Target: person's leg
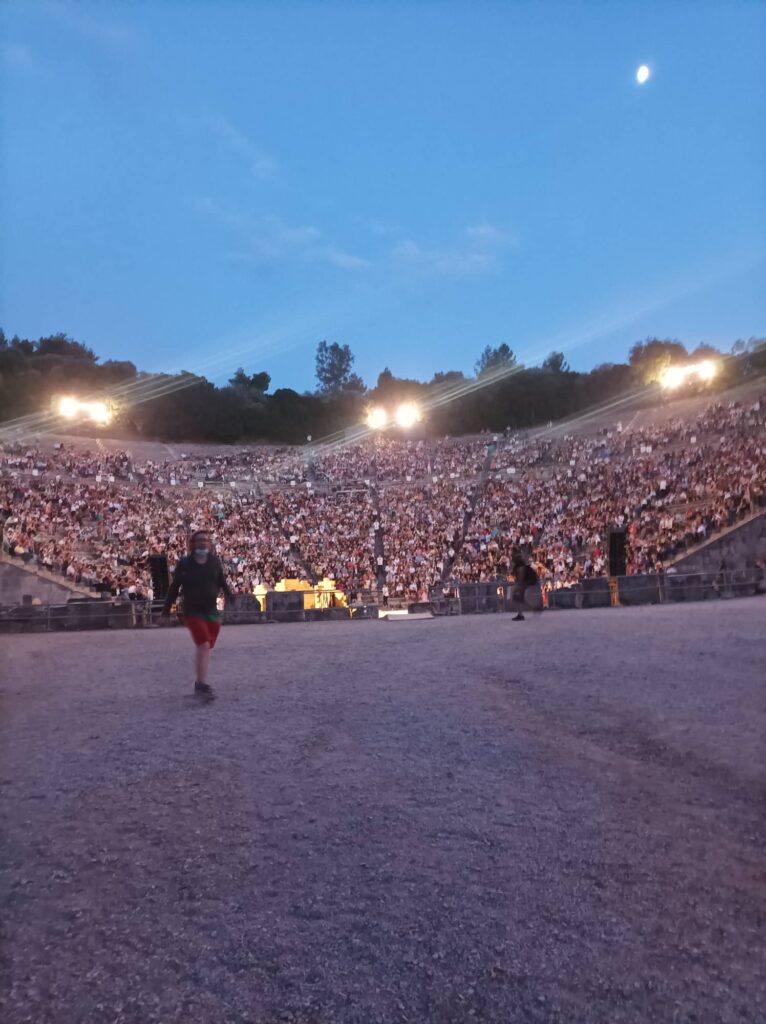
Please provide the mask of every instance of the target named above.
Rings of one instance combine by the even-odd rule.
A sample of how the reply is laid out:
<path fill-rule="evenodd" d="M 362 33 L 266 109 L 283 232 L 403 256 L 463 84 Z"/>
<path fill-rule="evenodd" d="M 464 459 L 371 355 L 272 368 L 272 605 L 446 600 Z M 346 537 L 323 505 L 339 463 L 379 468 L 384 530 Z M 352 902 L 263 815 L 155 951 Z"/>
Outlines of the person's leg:
<path fill-rule="evenodd" d="M 220 630 L 220 623 L 215 622 L 203 621 L 200 627 L 200 638 L 202 642 L 197 645 L 195 658 L 196 672 L 195 692 L 207 699 L 213 699 L 215 693 L 207 682 L 207 677 L 209 670 L 212 650 L 216 643 Z"/>
<path fill-rule="evenodd" d="M 528 589 L 530 593 L 526 597 L 526 603 L 530 610 L 536 613 L 540 613 L 544 610 L 545 605 L 542 587 L 539 583 Z"/>
<path fill-rule="evenodd" d="M 195 649 L 195 656 L 196 682 L 206 683 L 209 670 L 211 649 L 210 644 L 208 641 L 197 645 Z"/>
<path fill-rule="evenodd" d="M 211 636 L 208 628 L 209 624 L 204 620 L 191 616 L 186 616 L 186 623 L 195 644 L 195 681 L 194 690 L 196 695 L 210 699 L 214 696 L 206 681 L 210 662 L 210 652 L 215 640 Z"/>

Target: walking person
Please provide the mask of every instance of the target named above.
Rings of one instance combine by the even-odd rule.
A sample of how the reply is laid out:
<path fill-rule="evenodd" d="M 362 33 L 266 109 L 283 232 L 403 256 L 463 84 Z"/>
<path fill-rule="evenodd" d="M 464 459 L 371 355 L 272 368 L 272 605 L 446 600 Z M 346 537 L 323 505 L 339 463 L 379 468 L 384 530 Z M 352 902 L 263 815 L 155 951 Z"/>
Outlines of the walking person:
<path fill-rule="evenodd" d="M 515 579 L 512 595 L 512 607 L 518 612 L 511 621 L 525 621 L 524 608 L 537 611 L 542 609 L 542 596 L 536 571 L 527 563 L 520 551 L 516 551 L 513 557 L 512 570 Z M 528 598 L 527 591 L 531 591 Z"/>
<path fill-rule="evenodd" d="M 225 578 L 221 562 L 213 552 L 209 535 L 206 531 L 196 531 L 189 539 L 189 554 L 180 559 L 174 570 L 173 579 L 162 612 L 162 617 L 167 618 L 180 593 L 183 600 L 183 620 L 190 632 L 195 645 L 195 695 L 205 700 L 212 700 L 215 695 L 207 680 L 211 655 L 219 634 L 223 616 L 216 606 L 221 590 L 229 600 L 232 595 Z"/>

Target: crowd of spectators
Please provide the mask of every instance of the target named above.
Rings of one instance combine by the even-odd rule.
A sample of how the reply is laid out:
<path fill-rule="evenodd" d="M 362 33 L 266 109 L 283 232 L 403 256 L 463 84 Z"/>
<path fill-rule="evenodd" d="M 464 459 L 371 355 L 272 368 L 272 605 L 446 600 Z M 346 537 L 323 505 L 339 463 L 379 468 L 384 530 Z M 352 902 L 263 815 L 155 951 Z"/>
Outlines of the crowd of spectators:
<path fill-rule="evenodd" d="M 315 578 L 328 578 L 334 580 L 339 588 L 356 592 L 375 589 L 377 582 L 376 546 L 375 537 L 381 526 L 375 511 L 371 492 L 365 488 L 325 494 L 306 488 L 272 490 L 269 500 L 294 546 L 301 552 L 301 556 Z"/>
<path fill-rule="evenodd" d="M 389 437 L 384 434 L 375 434 L 355 444 L 335 446 L 328 452 L 316 451 L 311 463 L 317 479 L 335 485 L 364 481 L 409 483 L 437 479 L 464 479 L 475 477 L 481 470 L 487 451 L 487 438 L 445 438 L 437 440 L 405 440 Z"/>
<path fill-rule="evenodd" d="M 460 580 L 489 580 L 509 573 L 515 547 L 530 551 L 541 577 L 549 587 L 570 586 L 584 577 L 604 575 L 608 572 L 606 548 L 610 528 L 627 529 L 627 566 L 630 573 L 661 571 L 676 557 L 716 531 L 763 507 L 766 484 L 766 438 L 763 402 L 750 405 L 714 406 L 691 421 L 674 421 L 651 428 L 605 431 L 595 437 L 565 437 L 558 441 L 537 441 L 531 447 L 532 469 L 508 472 L 508 450 L 516 446 L 515 440 L 498 454 L 489 482 L 475 510 L 453 575 Z"/>
<path fill-rule="evenodd" d="M 201 455 L 182 453 L 165 458 L 138 461 L 129 450 L 109 450 L 102 444 L 98 450 L 81 449 L 72 444 L 55 443 L 48 452 L 37 447 L 14 443 L 0 450 L 0 466 L 35 477 L 49 475 L 68 480 L 88 480 L 176 486 L 204 486 L 208 484 L 255 483 L 274 485 L 306 481 L 309 463 L 308 456 L 289 448 L 265 447 L 251 447 L 231 452 Z"/>
<path fill-rule="evenodd" d="M 386 581 L 392 596 L 425 601 L 431 588 L 447 576 L 464 531 L 466 514 L 470 508 L 471 496 L 478 484 L 472 483 L 455 483 L 448 481 L 415 486 L 389 486 L 381 492 L 383 539 L 385 549 Z"/>
<path fill-rule="evenodd" d="M 125 592 L 141 597 L 152 596 L 148 556 L 164 553 L 173 565 L 186 550 L 189 528 L 204 528 L 211 533 L 231 579 L 233 590 L 250 593 L 259 582 L 272 587 L 278 580 L 300 574 L 301 566 L 265 502 L 252 496 L 171 491 L 156 485 L 132 487 L 106 481 L 70 483 L 53 479 L 2 480 L 0 484 L 0 507 L 5 507 L 4 547 L 8 552 L 52 572 L 62 574 L 73 583 L 117 594 Z"/>
<path fill-rule="evenodd" d="M 84 450 L 71 446 L 0 446 L 0 519 L 4 519 L 3 548 L 10 553 L 88 587 L 150 597 L 149 555 L 161 553 L 173 564 L 185 549 L 189 528 L 209 530 L 236 592 L 251 592 L 256 585 L 271 587 L 285 577 L 330 577 L 343 589 L 382 591 L 403 598 L 422 598 L 437 584 L 453 581 L 485 581 L 509 575 L 515 548 L 529 553 L 546 587 L 570 586 L 584 577 L 606 574 L 608 530 L 617 526 L 627 529 L 628 572 L 654 572 L 667 567 L 678 554 L 764 505 L 766 481 L 766 404 L 713 405 L 697 418 L 635 429 L 616 427 L 593 434 L 547 434 L 413 441 L 380 436 L 320 454 L 306 449 L 255 448 L 141 461 L 128 451 Z"/>

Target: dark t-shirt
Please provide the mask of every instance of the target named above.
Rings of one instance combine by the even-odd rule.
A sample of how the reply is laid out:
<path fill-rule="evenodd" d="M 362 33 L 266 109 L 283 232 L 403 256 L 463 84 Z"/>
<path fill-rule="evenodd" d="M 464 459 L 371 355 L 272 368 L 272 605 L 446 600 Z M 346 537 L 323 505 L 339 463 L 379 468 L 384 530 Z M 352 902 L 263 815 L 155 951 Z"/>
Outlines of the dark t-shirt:
<path fill-rule="evenodd" d="M 538 577 L 536 572 L 532 567 L 525 563 L 517 563 L 513 568 L 515 579 L 515 589 L 521 591 L 538 583 Z"/>
<path fill-rule="evenodd" d="M 530 565 L 525 565 L 524 581 L 527 586 L 532 586 L 538 583 L 538 577 L 536 572 Z"/>
<path fill-rule="evenodd" d="M 164 610 L 169 611 L 181 591 L 183 598 L 184 614 L 216 621 L 221 618 L 221 614 L 217 609 L 217 599 L 221 590 L 230 597 L 230 591 L 225 579 L 220 560 L 211 554 L 203 563 L 198 562 L 191 556 L 184 556 L 178 563 L 174 571 L 172 583 L 165 602 Z"/>

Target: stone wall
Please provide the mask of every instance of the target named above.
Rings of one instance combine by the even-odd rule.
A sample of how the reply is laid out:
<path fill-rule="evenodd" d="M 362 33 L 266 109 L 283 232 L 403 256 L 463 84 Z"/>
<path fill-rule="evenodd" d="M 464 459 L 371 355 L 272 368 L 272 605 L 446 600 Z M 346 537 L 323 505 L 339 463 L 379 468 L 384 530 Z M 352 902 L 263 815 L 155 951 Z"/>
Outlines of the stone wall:
<path fill-rule="evenodd" d="M 766 561 L 766 513 L 762 513 L 756 517 L 691 552 L 689 555 L 676 561 L 673 566 L 680 572 L 717 572 L 723 559 L 726 570 L 735 570 L 752 568 L 757 559 Z"/>
<path fill-rule="evenodd" d="M 2 560 L 0 564 L 0 605 L 14 605 L 21 604 L 24 596 L 29 595 L 33 600 L 37 599 L 45 604 L 63 603 L 75 596 L 71 590 L 64 585 L 53 582 L 44 577 Z"/>

